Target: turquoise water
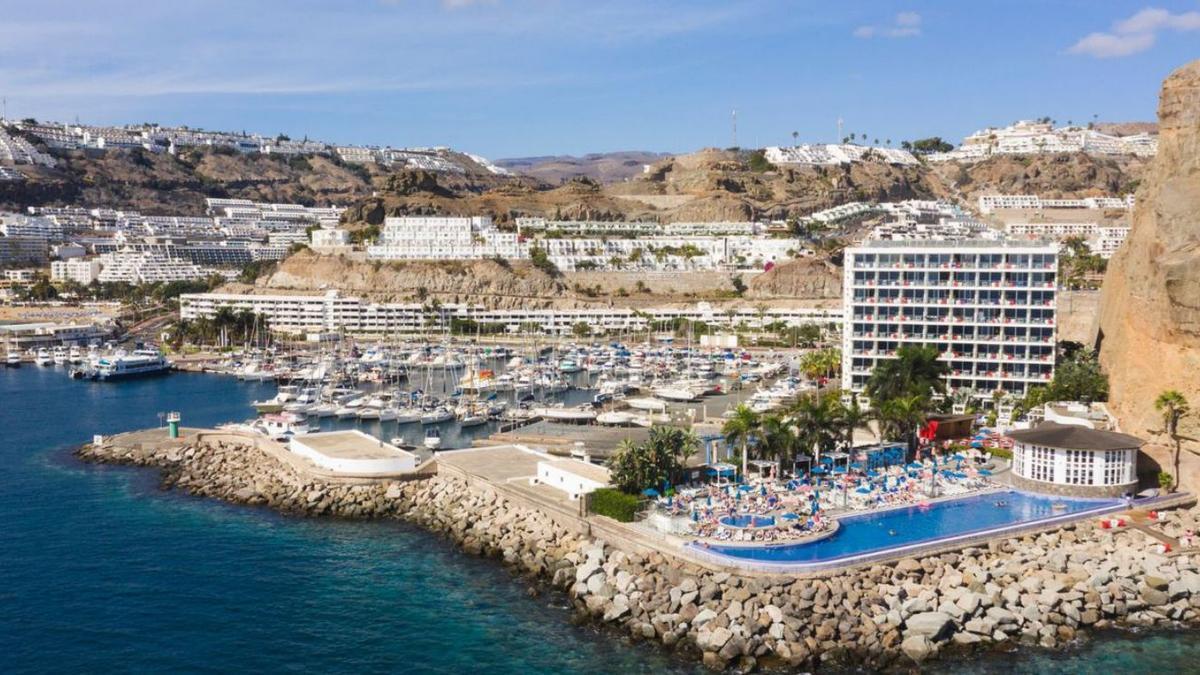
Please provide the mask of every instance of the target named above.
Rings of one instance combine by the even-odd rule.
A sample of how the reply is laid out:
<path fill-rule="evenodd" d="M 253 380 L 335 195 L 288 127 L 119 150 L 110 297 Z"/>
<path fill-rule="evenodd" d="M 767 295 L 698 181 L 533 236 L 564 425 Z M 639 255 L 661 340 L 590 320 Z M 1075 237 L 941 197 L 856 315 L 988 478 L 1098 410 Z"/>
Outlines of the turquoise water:
<path fill-rule="evenodd" d="M 839 528 L 833 536 L 813 542 L 778 546 L 746 547 L 710 545 L 707 550 L 730 557 L 767 563 L 796 565 L 831 562 L 866 554 L 973 534 L 1004 527 L 1016 526 L 1109 508 L 1121 503 L 1116 500 L 1087 500 L 1037 496 L 1014 491 L 989 493 L 934 503 L 924 506 L 913 506 L 839 518 Z M 738 516 L 744 521 L 749 516 Z"/>
<path fill-rule="evenodd" d="M 154 471 L 80 464 L 68 450 L 93 435 L 156 425 L 158 410 L 183 410 L 185 424 L 202 425 L 246 418 L 249 401 L 271 393 L 268 387 L 215 377 L 182 375 L 116 384 L 70 382 L 62 373 L 28 367 L 0 370 L 0 468 L 0 673 L 157 672 L 315 672 L 661 673 L 699 671 L 658 649 L 573 625 L 561 595 L 527 596 L 524 582 L 512 578 L 497 562 L 470 557 L 425 532 L 399 524 L 290 519 L 264 509 L 238 507 L 159 490 Z M 1200 659 L 1200 646 L 1183 633 L 1133 637 L 1118 633 L 1066 656 L 1039 652 L 936 666 L 946 673 L 1177 672 Z"/>
<path fill-rule="evenodd" d="M 0 458 L 0 673 L 208 671 L 575 673 L 680 671 L 688 667 L 657 648 L 629 644 L 589 628 L 573 627 L 561 595 L 527 596 L 527 584 L 510 576 L 497 562 L 472 558 L 423 531 L 399 524 L 289 519 L 265 509 L 250 509 L 159 491 L 154 471 L 80 464 L 69 453 L 69 447 L 101 434 L 158 424 L 157 411 L 182 410 L 185 424 L 206 425 L 248 417 L 248 403 L 270 392 L 270 388 L 219 377 L 187 375 L 110 384 L 72 382 L 60 371 L 26 367 L 0 370 L 0 424 L 5 433 Z"/>

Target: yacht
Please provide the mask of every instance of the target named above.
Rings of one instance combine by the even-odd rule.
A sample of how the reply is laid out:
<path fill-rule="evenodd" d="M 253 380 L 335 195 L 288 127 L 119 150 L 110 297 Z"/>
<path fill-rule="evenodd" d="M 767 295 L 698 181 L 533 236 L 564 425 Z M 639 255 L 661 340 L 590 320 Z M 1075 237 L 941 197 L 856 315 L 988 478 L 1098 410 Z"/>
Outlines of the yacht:
<path fill-rule="evenodd" d="M 583 422 L 595 420 L 597 413 L 590 406 L 582 407 L 565 407 L 558 406 L 554 407 L 538 407 L 533 409 L 535 414 L 549 420 L 572 422 Z"/>
<path fill-rule="evenodd" d="M 406 424 L 419 422 L 422 420 L 423 412 L 419 409 L 410 407 L 397 409 L 395 421 L 399 424 Z"/>
<path fill-rule="evenodd" d="M 294 436 L 305 435 L 314 432 L 315 428 L 309 424 L 304 416 L 290 413 L 281 413 L 262 416 L 250 423 L 250 427 L 274 440 L 287 440 Z"/>
<path fill-rule="evenodd" d="M 68 356 L 69 362 L 74 365 L 81 365 L 84 361 L 83 351 L 77 346 L 72 346 L 69 351 Z"/>
<path fill-rule="evenodd" d="M 20 354 L 9 351 L 6 355 L 5 363 L 6 367 L 19 367 L 22 362 Z"/>
<path fill-rule="evenodd" d="M 454 418 L 454 412 L 444 406 L 440 406 L 432 410 L 425 412 L 421 417 L 420 422 L 424 425 L 433 425 L 453 420 Z"/>
<path fill-rule="evenodd" d="M 52 357 L 53 363 L 56 365 L 66 365 L 69 359 L 67 350 L 62 347 L 58 347 L 53 350 Z"/>
<path fill-rule="evenodd" d="M 159 375 L 169 372 L 171 365 L 170 361 L 159 351 L 155 349 L 139 349 L 130 354 L 120 354 L 110 357 L 102 357 L 96 361 L 93 371 L 93 378 L 102 381 Z"/>
<path fill-rule="evenodd" d="M 52 358 L 49 351 L 43 347 L 37 350 L 35 358 L 35 363 L 40 366 L 48 366 L 52 364 Z"/>

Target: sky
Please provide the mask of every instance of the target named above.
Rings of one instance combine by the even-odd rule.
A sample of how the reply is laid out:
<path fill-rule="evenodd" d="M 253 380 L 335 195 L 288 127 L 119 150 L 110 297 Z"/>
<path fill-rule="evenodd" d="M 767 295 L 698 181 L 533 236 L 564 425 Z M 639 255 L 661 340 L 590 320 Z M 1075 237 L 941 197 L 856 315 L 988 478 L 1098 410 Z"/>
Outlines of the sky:
<path fill-rule="evenodd" d="M 779 0 L 215 0 L 128 1 L 0 0 L 0 89 L 9 117 L 105 124 L 149 122 L 312 138 L 337 143 L 406 146 L 445 145 L 494 158 L 630 150 L 681 152 L 734 145 L 733 113 L 736 109 L 736 143 L 744 148 L 791 143 L 794 131 L 802 142 L 835 142 L 838 128 L 884 142 L 939 135 L 955 142 L 976 129 L 1044 115 L 1064 122 L 1153 120 L 1160 83 L 1173 69 L 1200 56 L 1200 0 L 1147 4 L 1097 0 L 945 0 L 930 2 Z"/>

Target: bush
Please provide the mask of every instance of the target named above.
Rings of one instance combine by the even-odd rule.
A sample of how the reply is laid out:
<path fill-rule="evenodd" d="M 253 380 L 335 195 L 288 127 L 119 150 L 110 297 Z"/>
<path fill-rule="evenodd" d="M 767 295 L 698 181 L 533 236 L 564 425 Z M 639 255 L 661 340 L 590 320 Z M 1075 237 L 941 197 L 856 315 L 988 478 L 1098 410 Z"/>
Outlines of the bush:
<path fill-rule="evenodd" d="M 991 456 L 1008 460 L 1011 460 L 1013 455 L 1011 450 L 1002 448 L 992 448 L 988 450 L 988 451 Z"/>
<path fill-rule="evenodd" d="M 1158 484 L 1162 490 L 1170 490 L 1173 485 L 1174 480 L 1172 474 L 1165 472 L 1160 472 L 1158 475 Z"/>
<path fill-rule="evenodd" d="M 627 494 L 615 488 L 600 488 L 590 493 L 589 512 L 612 518 L 620 522 L 633 522 L 641 506 L 641 501 L 639 497 Z"/>

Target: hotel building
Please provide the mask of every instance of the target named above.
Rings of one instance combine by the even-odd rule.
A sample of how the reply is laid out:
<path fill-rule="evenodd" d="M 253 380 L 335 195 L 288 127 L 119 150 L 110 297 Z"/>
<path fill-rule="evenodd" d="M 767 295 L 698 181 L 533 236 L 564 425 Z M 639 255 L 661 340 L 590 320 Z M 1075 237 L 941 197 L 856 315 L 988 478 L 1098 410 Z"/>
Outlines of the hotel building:
<path fill-rule="evenodd" d="M 637 310 L 622 308 L 530 309 L 493 309 L 465 304 L 445 304 L 435 307 L 418 303 L 375 303 L 355 297 L 346 297 L 334 290 L 321 295 L 258 295 L 219 293 L 185 294 L 180 297 L 180 313 L 183 320 L 211 317 L 222 307 L 253 312 L 265 316 L 273 329 L 291 333 L 308 334 L 338 332 L 363 335 L 393 335 L 416 334 L 446 329 L 454 319 L 475 321 L 484 324 L 502 324 L 509 333 L 523 332 L 534 326 L 542 334 L 569 335 L 576 323 L 585 322 L 596 332 L 646 329 L 652 323 L 681 319 L 731 327 L 744 322 L 754 327 L 780 321 L 793 326 L 812 324 L 823 326 L 841 321 L 841 310 L 834 309 L 798 308 L 769 308 L 761 313 L 754 306 L 725 309 L 701 303 L 688 307 L 652 308 Z"/>
<path fill-rule="evenodd" d="M 998 389 L 1021 396 L 1029 387 L 1048 383 L 1054 371 L 1057 249 L 1056 244 L 978 241 L 960 242 L 912 241 L 875 241 L 845 250 L 843 338 L 843 387 L 861 393 L 874 367 L 905 344 L 934 345 L 949 368 L 947 383 L 949 390 L 970 389 L 985 399 Z"/>

